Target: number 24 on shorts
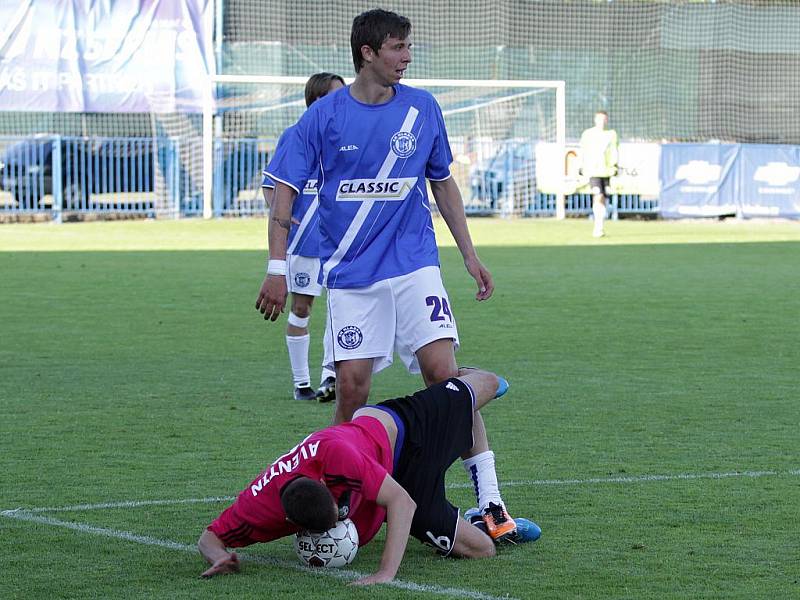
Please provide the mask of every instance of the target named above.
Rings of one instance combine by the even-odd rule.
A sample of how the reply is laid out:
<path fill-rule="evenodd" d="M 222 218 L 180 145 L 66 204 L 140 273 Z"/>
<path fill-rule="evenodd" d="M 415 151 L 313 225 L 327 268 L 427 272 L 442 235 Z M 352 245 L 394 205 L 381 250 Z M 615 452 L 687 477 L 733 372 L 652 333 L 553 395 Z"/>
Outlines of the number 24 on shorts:
<path fill-rule="evenodd" d="M 426 305 L 432 307 L 430 319 L 432 322 L 448 320 L 452 322 L 452 316 L 446 297 L 430 296 L 426 297 Z"/>

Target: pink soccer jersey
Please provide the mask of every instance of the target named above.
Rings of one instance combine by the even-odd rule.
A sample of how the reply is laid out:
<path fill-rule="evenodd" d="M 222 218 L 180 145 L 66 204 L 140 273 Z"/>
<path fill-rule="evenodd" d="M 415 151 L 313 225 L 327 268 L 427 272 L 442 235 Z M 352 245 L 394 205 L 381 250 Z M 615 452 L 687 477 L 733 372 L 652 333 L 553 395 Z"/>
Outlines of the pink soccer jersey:
<path fill-rule="evenodd" d="M 325 482 L 337 503 L 345 492 L 350 492 L 348 517 L 354 522 L 359 534 L 360 545 L 370 542 L 385 520 L 385 509 L 376 504 L 378 492 L 387 474 L 391 473 L 393 460 L 389 440 L 383 424 L 375 418 L 364 416 L 350 422 L 330 427 L 312 434 L 273 463 L 241 492 L 233 504 L 224 511 L 208 528 L 229 547 L 241 547 L 257 542 L 266 542 L 295 533 L 300 529 L 286 520 L 280 501 L 280 490 L 289 482 L 300 475 Z"/>

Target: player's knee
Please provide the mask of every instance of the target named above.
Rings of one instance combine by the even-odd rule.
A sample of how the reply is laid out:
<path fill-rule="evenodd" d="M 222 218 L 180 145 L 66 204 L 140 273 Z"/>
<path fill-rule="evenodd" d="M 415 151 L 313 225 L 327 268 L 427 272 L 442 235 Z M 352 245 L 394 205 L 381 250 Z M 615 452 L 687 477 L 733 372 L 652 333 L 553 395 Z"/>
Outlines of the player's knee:
<path fill-rule="evenodd" d="M 368 399 L 370 380 L 357 377 L 350 374 L 338 374 L 336 382 L 337 390 L 337 401 L 348 407 L 352 406 L 353 410 L 365 404 Z"/>
<path fill-rule="evenodd" d="M 476 549 L 475 554 L 470 558 L 490 558 L 496 556 L 496 547 L 493 541 L 486 536 L 487 538 L 486 542 L 480 548 Z"/>
<path fill-rule="evenodd" d="M 300 318 L 306 318 L 310 316 L 311 310 L 311 303 L 306 301 L 306 300 L 295 297 L 292 303 L 291 313 Z"/>
<path fill-rule="evenodd" d="M 485 371 L 481 371 L 480 375 L 482 382 L 488 389 L 498 391 L 501 386 L 501 378 L 493 372 Z"/>
<path fill-rule="evenodd" d="M 310 316 L 303 316 L 296 313 L 292 310 L 289 314 L 287 321 L 287 325 L 301 329 L 307 329 L 310 320 Z"/>
<path fill-rule="evenodd" d="M 496 546 L 488 535 L 482 535 L 480 536 L 475 536 L 468 544 L 456 549 L 454 553 L 463 558 L 476 559 L 490 558 L 496 556 Z"/>
<path fill-rule="evenodd" d="M 450 378 L 458 376 L 458 369 L 448 364 L 439 364 L 428 366 L 424 375 L 424 379 L 431 385 L 445 381 Z"/>

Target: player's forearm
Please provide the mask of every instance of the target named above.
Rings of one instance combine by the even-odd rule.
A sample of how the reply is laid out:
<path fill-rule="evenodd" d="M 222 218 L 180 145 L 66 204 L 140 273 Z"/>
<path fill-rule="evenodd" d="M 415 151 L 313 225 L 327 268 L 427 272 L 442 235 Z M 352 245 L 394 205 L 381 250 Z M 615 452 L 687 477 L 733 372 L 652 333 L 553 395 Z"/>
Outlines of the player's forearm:
<path fill-rule="evenodd" d="M 378 573 L 387 578 L 394 578 L 400 566 L 407 545 L 411 524 L 416 508 L 416 504 L 407 493 L 394 499 L 387 507 L 387 535 Z"/>
<path fill-rule="evenodd" d="M 454 239 L 460 252 L 465 260 L 476 257 L 474 246 L 469 232 L 462 198 L 458 187 L 454 180 L 451 178 L 444 181 L 431 181 L 431 188 L 439 211 Z"/>
<path fill-rule="evenodd" d="M 285 260 L 288 236 L 291 225 L 291 212 L 296 193 L 293 189 L 279 182 L 273 195 L 268 224 L 268 233 L 269 255 L 271 260 Z"/>
<path fill-rule="evenodd" d="M 266 206 L 271 212 L 272 202 L 275 192 L 274 188 L 262 187 L 262 191 Z"/>
<path fill-rule="evenodd" d="M 205 529 L 198 541 L 198 550 L 204 558 L 209 564 L 214 564 L 216 561 L 229 555 L 227 549 L 220 539 L 210 530 Z"/>

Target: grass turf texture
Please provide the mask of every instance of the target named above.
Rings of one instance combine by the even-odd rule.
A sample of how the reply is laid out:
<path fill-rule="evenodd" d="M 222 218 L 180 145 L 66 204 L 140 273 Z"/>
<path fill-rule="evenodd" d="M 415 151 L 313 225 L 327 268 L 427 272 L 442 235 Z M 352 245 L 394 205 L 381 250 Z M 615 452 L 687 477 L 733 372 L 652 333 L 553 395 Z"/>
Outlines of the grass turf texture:
<path fill-rule="evenodd" d="M 473 301 L 474 288 L 441 222 L 437 222 L 444 276 L 463 342 L 458 361 L 497 370 L 511 381 L 510 393 L 484 410 L 501 480 L 511 513 L 535 519 L 543 528 L 542 540 L 531 546 L 503 550 L 493 562 L 441 560 L 412 539 L 398 579 L 426 586 L 416 597 L 438 597 L 440 588 L 514 598 L 783 598 L 800 596 L 796 508 L 800 502 L 797 407 L 800 354 L 800 227 L 797 223 L 609 222 L 607 239 L 591 240 L 588 222 L 472 220 L 470 225 L 482 258 L 494 275 L 498 290 L 487 304 Z M 285 324 L 265 324 L 253 307 L 264 269 L 263 220 L 13 225 L 0 226 L 2 281 L 0 288 L 0 510 L 133 500 L 174 500 L 234 495 L 275 457 L 330 420 L 332 406 L 294 402 L 283 337 Z M 202 560 L 187 549 L 226 502 L 49 512 L 37 515 L 185 545 L 164 548 L 52 525 L 0 517 L 0 598 L 248 598 L 253 597 L 406 598 L 407 588 L 353 589 L 343 580 L 296 570 L 289 540 L 254 547 L 241 575 L 201 581 Z M 375 377 L 374 400 L 410 392 L 421 384 L 397 365 Z M 548 484 L 538 481 L 736 472 L 772 471 L 766 476 Z M 465 509 L 475 503 L 459 465 L 448 474 L 450 500 Z M 383 536 L 360 551 L 352 568 L 365 574 L 377 568 Z M 312 316 L 312 366 L 320 360 L 321 309 Z"/>

